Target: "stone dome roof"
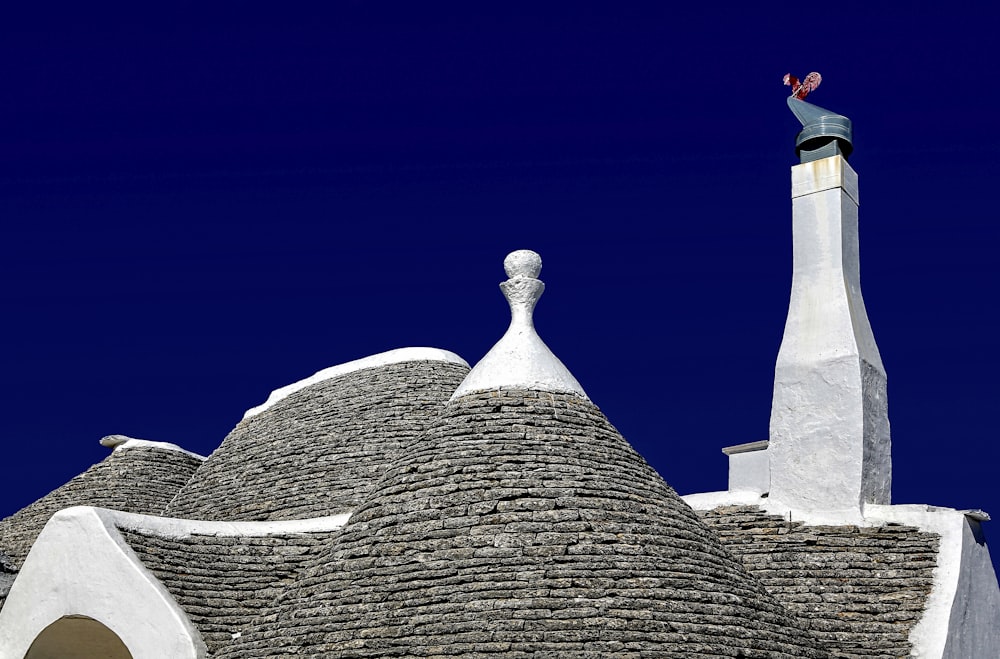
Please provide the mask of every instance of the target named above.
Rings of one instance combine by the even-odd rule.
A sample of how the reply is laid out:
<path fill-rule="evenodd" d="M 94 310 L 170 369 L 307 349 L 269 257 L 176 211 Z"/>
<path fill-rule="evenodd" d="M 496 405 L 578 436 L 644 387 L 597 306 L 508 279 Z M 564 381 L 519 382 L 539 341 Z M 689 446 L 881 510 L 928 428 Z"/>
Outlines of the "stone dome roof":
<path fill-rule="evenodd" d="M 0 552 L 6 552 L 13 561 L 20 565 L 47 521 L 55 512 L 71 506 L 94 506 L 144 514 L 159 514 L 205 459 L 171 444 L 134 439 L 114 434 L 103 439 L 102 444 L 115 447 L 109 456 L 57 489 L 7 518 L 0 520 Z"/>
<path fill-rule="evenodd" d="M 301 574 L 292 588 L 246 633 L 218 655 L 229 659 L 286 654 L 329 657 L 442 656 L 564 657 L 631 656 L 696 657 L 825 657 L 817 642 L 752 578 L 697 516 L 619 434 L 592 403 L 578 394 L 518 389 L 475 392 L 452 400 L 412 449 L 397 457 L 340 535 Z"/>
<path fill-rule="evenodd" d="M 248 630 L 216 656 L 230 659 L 282 655 L 365 658 L 446 656 L 523 658 L 560 657 L 827 657 L 817 640 L 777 603 L 726 549 L 715 535 L 612 426 L 536 333 L 531 316 L 545 285 L 537 278 L 542 262 L 536 253 L 521 249 L 504 262 L 509 279 L 500 286 L 511 307 L 512 322 L 504 336 L 472 370 L 422 436 L 394 458 L 338 536 L 305 567 L 288 590 Z"/>
<path fill-rule="evenodd" d="M 412 348 L 396 350 L 335 367 L 274 393 L 266 405 L 252 409 L 201 467 L 165 510 L 168 516 L 213 520 L 289 520 L 337 514 L 353 510 L 368 492 L 386 464 L 424 430 L 468 372 L 468 366 L 460 358 L 446 352 Z"/>

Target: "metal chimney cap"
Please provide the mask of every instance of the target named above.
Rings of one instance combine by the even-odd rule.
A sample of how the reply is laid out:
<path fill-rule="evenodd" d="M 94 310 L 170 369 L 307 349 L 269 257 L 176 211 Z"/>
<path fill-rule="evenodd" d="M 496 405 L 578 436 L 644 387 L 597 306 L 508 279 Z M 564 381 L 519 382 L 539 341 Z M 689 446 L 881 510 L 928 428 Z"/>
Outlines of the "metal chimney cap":
<path fill-rule="evenodd" d="M 803 163 L 816 158 L 811 158 L 809 152 L 818 151 L 835 140 L 840 151 L 846 158 L 853 150 L 853 130 L 851 120 L 847 117 L 792 97 L 788 97 L 787 104 L 793 113 L 803 126 L 796 138 L 796 151 Z"/>

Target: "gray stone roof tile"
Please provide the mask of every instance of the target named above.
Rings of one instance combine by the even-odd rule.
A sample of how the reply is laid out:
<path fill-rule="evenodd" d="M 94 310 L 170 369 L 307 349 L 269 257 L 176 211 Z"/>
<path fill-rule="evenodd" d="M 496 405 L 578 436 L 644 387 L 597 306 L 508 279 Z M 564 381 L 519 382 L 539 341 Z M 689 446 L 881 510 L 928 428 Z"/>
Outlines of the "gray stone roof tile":
<path fill-rule="evenodd" d="M 17 570 L 12 560 L 2 551 L 0 551 L 0 609 L 2 609 L 6 598 L 13 583 Z"/>
<path fill-rule="evenodd" d="M 196 519 L 253 521 L 301 519 L 349 512 L 364 498 L 384 467 L 403 448 L 407 447 L 436 415 L 468 371 L 466 366 L 442 361 L 409 361 L 360 370 L 313 384 L 288 396 L 265 410 L 240 422 L 167 508 L 166 515 Z"/>
<path fill-rule="evenodd" d="M 159 514 L 176 493 L 189 479 L 201 463 L 200 459 L 186 452 L 149 446 L 136 446 L 112 451 L 110 455 L 64 485 L 0 522 L 0 551 L 5 551 L 19 567 L 38 535 L 52 514 L 65 508 L 80 505 L 93 506 L 143 514 Z"/>
<path fill-rule="evenodd" d="M 123 536 L 146 566 L 165 586 L 185 611 L 202 636 L 211 654 L 232 641 L 234 636 L 247 629 L 252 621 L 275 600 L 301 567 L 320 547 L 330 543 L 339 530 L 321 532 L 260 536 L 233 536 L 193 535 L 182 538 L 169 538 L 131 530 L 120 530 Z"/>
<path fill-rule="evenodd" d="M 716 531 L 723 542 L 785 607 L 793 613 L 833 651 L 834 656 L 855 659 L 880 659 L 884 657 L 906 657 L 910 655 L 909 633 L 922 614 L 931 588 L 939 537 L 907 526 L 858 527 L 854 526 L 808 526 L 765 513 L 755 506 L 730 506 L 701 513 L 702 519 Z"/>
<path fill-rule="evenodd" d="M 217 654 L 227 658 L 286 656 L 335 657 L 603 657 L 822 657 L 829 656 L 719 542 L 717 537 L 615 430 L 593 404 L 577 395 L 502 389 L 460 397 L 448 405 L 426 434 L 395 459 L 336 540 L 320 552 L 250 630 Z"/>

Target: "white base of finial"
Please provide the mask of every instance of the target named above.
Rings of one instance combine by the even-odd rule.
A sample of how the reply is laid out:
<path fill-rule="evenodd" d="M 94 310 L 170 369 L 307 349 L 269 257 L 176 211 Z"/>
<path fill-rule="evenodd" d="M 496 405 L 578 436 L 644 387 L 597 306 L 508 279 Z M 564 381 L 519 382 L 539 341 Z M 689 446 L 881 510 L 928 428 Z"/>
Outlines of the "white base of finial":
<path fill-rule="evenodd" d="M 514 388 L 575 394 L 587 400 L 585 392 L 575 378 L 539 337 L 534 327 L 532 318 L 533 310 L 544 289 L 544 285 L 537 277 L 543 265 L 538 254 L 529 250 L 518 250 L 508 255 L 504 262 L 505 271 L 510 278 L 500 286 L 511 307 L 512 317 L 510 326 L 505 334 L 473 369 L 453 394 L 452 400 L 474 392 L 496 390 L 502 388 Z"/>
<path fill-rule="evenodd" d="M 544 343 L 533 328 L 521 328 L 512 326 L 504 336 L 473 369 L 453 394 L 452 400 L 474 392 L 513 388 L 575 394 L 587 400 L 587 395 L 576 379 Z"/>

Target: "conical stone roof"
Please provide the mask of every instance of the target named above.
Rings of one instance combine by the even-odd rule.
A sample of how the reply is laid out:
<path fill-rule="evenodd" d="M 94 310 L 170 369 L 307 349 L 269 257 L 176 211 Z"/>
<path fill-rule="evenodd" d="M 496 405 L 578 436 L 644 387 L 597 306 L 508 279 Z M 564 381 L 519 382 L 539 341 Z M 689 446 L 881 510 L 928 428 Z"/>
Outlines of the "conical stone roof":
<path fill-rule="evenodd" d="M 826 657 L 819 645 L 721 545 L 718 539 L 612 426 L 582 392 L 503 386 L 491 390 L 480 372 L 474 390 L 453 398 L 423 436 L 395 459 L 337 539 L 314 559 L 292 586 L 253 627 L 217 654 L 221 657 L 504 657 Z"/>
<path fill-rule="evenodd" d="M 340 365 L 274 393 L 269 403 L 250 411 L 180 491 L 165 511 L 168 516 L 213 520 L 248 521 L 303 519 L 350 512 L 362 501 L 388 462 L 426 428 L 470 369 L 464 361 L 453 353 L 427 348 L 404 348 Z"/>
<path fill-rule="evenodd" d="M 506 657 L 825 657 L 818 644 L 723 547 L 715 536 L 612 427 L 593 404 L 573 394 L 518 390 L 473 393 L 451 402 L 427 434 L 389 468 L 374 494 L 354 515 L 338 540 L 317 558 L 267 616 L 220 656 L 232 658 L 276 656 L 355 657 L 501 656 Z"/>

